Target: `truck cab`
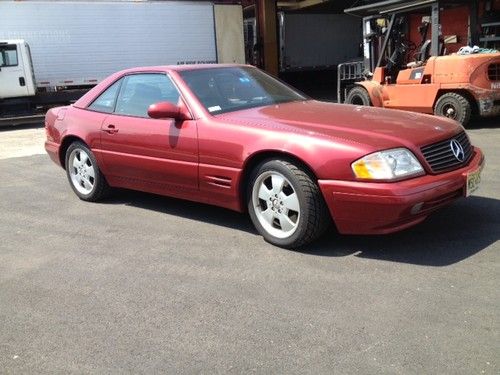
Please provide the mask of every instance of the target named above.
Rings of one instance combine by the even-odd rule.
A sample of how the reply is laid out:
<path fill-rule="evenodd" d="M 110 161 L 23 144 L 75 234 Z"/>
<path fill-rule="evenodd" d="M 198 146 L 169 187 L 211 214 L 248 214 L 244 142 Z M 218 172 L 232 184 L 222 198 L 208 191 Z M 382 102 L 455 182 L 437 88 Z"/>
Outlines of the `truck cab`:
<path fill-rule="evenodd" d="M 12 98 L 20 98 L 34 96 L 36 92 L 35 82 L 34 77 L 30 52 L 28 44 L 23 40 L 0 40 L 0 101 Z"/>

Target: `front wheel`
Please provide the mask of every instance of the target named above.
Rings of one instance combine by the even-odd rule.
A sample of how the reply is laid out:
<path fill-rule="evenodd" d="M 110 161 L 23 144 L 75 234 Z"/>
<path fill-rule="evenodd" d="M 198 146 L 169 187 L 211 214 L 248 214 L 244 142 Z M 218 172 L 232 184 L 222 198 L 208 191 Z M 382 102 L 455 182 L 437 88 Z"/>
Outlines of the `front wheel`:
<path fill-rule="evenodd" d="M 435 115 L 442 116 L 450 118 L 459 122 L 464 126 L 467 124 L 471 116 L 472 108 L 471 104 L 469 100 L 463 96 L 457 93 L 451 92 L 444 94 L 440 96 L 436 103 L 434 110 Z"/>
<path fill-rule="evenodd" d="M 347 104 L 370 106 L 371 106 L 371 102 L 370 97 L 367 91 L 363 87 L 357 86 L 351 89 L 348 93 L 345 102 Z"/>
<path fill-rule="evenodd" d="M 329 221 L 329 213 L 318 186 L 308 173 L 298 165 L 286 160 L 269 160 L 260 164 L 253 172 L 250 180 L 251 184 L 248 194 L 248 208 L 251 219 L 256 228 L 266 241 L 278 246 L 288 248 L 295 248 L 308 243 L 318 238 L 327 228 Z"/>
<path fill-rule="evenodd" d="M 68 179 L 73 190 L 80 199 L 87 201 L 97 201 L 103 198 L 108 194 L 110 189 L 98 166 L 95 157 L 89 148 L 81 142 L 74 142 L 67 149 L 66 154 L 65 165 Z"/>

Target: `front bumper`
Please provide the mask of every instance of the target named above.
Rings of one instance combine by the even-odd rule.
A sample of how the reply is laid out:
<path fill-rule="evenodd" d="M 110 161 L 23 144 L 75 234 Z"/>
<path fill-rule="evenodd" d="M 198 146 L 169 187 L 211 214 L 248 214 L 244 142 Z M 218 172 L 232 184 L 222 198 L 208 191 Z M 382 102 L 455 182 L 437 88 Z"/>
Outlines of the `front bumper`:
<path fill-rule="evenodd" d="M 353 181 L 319 180 L 319 185 L 332 216 L 340 233 L 347 234 L 382 234 L 395 232 L 405 229 L 421 222 L 433 211 L 465 195 L 467 177 L 468 173 L 483 167 L 484 157 L 480 149 L 474 147 L 474 155 L 467 166 L 453 171 L 437 175 L 427 175 L 403 181 L 390 183 L 376 183 Z"/>

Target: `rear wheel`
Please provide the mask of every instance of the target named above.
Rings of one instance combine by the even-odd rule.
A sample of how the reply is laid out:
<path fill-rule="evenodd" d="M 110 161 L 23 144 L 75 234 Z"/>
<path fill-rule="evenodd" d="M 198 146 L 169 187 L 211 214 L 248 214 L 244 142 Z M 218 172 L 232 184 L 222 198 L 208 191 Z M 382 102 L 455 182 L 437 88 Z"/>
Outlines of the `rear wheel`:
<path fill-rule="evenodd" d="M 97 164 L 95 157 L 89 148 L 81 142 L 74 142 L 67 148 L 65 163 L 67 176 L 71 186 L 76 195 L 81 199 L 87 201 L 97 201 L 108 195 L 110 189 Z"/>
<path fill-rule="evenodd" d="M 278 246 L 289 248 L 295 248 L 313 241 L 323 233 L 329 224 L 329 213 L 318 186 L 311 176 L 300 166 L 287 160 L 269 160 L 260 164 L 254 171 L 250 179 L 250 188 L 248 194 L 248 208 L 251 219 L 256 228 L 266 241 Z"/>
<path fill-rule="evenodd" d="M 356 86 L 349 91 L 346 98 L 345 103 L 349 104 L 358 105 L 371 106 L 371 101 L 368 92 L 362 87 Z"/>
<path fill-rule="evenodd" d="M 466 98 L 458 93 L 450 92 L 451 93 L 446 93 L 439 97 L 436 103 L 434 110 L 435 115 L 442 116 L 450 118 L 459 122 L 464 126 L 469 122 L 472 111 L 472 107 L 470 101 Z"/>

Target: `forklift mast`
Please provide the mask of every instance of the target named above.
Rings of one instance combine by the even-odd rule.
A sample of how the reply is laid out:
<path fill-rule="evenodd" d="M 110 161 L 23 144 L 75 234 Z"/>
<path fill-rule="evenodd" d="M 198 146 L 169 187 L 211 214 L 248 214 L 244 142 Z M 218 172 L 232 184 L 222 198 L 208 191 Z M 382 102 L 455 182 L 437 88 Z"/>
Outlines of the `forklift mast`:
<path fill-rule="evenodd" d="M 425 8 L 431 8 L 431 39 L 430 56 L 439 56 L 439 38 L 440 34 L 439 23 L 439 1 L 430 2 L 422 1 L 408 8 L 400 7 L 393 10 L 363 17 L 363 42 L 364 66 L 365 70 L 372 72 L 378 67 L 382 66 L 384 63 L 392 65 L 396 63 L 396 60 L 401 58 L 401 53 L 406 52 L 401 49 L 401 36 L 403 24 L 402 20 L 409 11 Z M 384 19 L 388 21 L 387 27 L 381 27 L 377 25 L 377 20 Z M 382 46 L 378 45 L 381 37 L 383 41 Z M 389 47 L 393 49 L 387 58 Z"/>

